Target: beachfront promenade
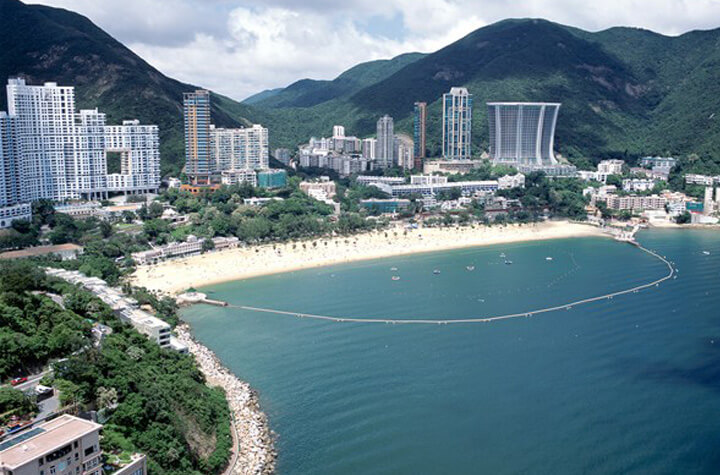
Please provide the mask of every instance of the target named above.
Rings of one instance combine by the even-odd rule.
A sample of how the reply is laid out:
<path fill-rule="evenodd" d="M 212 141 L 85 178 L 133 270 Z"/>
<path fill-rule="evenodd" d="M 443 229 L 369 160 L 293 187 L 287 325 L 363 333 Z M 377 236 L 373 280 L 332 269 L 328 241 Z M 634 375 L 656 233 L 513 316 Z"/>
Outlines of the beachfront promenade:
<path fill-rule="evenodd" d="M 658 259 L 667 266 L 668 273 L 664 276 L 651 282 L 623 290 L 574 301 L 555 306 L 532 310 L 525 312 L 465 319 L 401 319 L 379 318 L 342 317 L 310 314 L 247 306 L 239 305 L 227 305 L 231 308 L 238 308 L 243 310 L 295 317 L 336 322 L 399 324 L 459 324 L 486 323 L 517 318 L 527 318 L 537 315 L 562 310 L 569 310 L 576 306 L 613 298 L 619 296 L 637 292 L 657 285 L 674 277 L 675 270 L 671 262 L 667 258 L 630 240 L 638 249 Z"/>

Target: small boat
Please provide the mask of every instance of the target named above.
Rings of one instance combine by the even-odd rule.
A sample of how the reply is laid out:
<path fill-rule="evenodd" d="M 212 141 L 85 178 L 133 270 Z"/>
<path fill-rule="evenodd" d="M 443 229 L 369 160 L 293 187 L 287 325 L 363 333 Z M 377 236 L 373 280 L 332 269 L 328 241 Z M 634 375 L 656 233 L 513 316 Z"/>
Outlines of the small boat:
<path fill-rule="evenodd" d="M 514 263 L 510 260 L 506 260 L 503 262 L 507 265 L 511 265 Z"/>
<path fill-rule="evenodd" d="M 433 274 L 437 275 L 441 273 L 441 271 L 437 269 L 435 269 L 434 271 L 433 269 Z"/>
<path fill-rule="evenodd" d="M 501 258 L 505 258 L 506 257 L 505 253 L 501 253 L 500 256 Z"/>
<path fill-rule="evenodd" d="M 546 257 L 545 260 L 548 261 L 552 261 L 553 259 L 553 257 Z"/>
<path fill-rule="evenodd" d="M 708 251 L 702 251 L 704 255 L 710 255 L 710 252 Z"/>
<path fill-rule="evenodd" d="M 392 276 L 392 280 L 395 281 L 396 281 L 400 280 L 400 276 Z"/>
<path fill-rule="evenodd" d="M 466 269 L 469 271 L 473 271 L 475 268 L 475 266 L 469 265 L 471 266 L 466 266 Z"/>
<path fill-rule="evenodd" d="M 396 267 L 391 267 L 390 270 L 392 271 L 396 271 L 399 269 Z"/>

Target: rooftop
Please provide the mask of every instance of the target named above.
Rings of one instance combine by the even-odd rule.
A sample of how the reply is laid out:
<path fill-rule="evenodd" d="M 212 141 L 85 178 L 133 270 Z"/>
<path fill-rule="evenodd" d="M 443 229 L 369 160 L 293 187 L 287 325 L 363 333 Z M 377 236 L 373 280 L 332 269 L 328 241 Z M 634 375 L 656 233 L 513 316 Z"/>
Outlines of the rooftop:
<path fill-rule="evenodd" d="M 67 243 L 65 244 L 46 246 L 40 246 L 19 250 L 0 253 L 0 259 L 10 259 L 30 257 L 51 254 L 56 253 L 77 251 L 79 252 L 83 250 L 82 247 L 75 244 Z"/>
<path fill-rule="evenodd" d="M 521 105 L 524 106 L 560 106 L 562 103 L 544 102 L 488 102 L 487 105 L 490 106 L 500 105 L 511 106 Z"/>
<path fill-rule="evenodd" d="M 22 432 L 15 437 L 0 444 L 0 467 L 11 469 L 17 468 L 86 435 L 99 430 L 102 426 L 96 423 L 68 415 L 62 415 L 54 420 L 41 424 L 28 431 Z"/>

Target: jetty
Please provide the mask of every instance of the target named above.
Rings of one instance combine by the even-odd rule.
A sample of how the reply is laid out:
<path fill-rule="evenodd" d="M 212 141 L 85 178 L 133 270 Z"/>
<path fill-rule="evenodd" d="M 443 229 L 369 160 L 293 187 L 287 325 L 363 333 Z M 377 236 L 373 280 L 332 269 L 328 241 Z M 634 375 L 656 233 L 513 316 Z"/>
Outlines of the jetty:
<path fill-rule="evenodd" d="M 176 299 L 176 303 L 181 306 L 185 305 L 189 305 L 201 303 L 206 304 L 223 307 L 227 307 L 229 305 L 227 302 L 208 298 L 206 294 L 200 292 L 196 292 L 187 292 L 179 295 Z"/>

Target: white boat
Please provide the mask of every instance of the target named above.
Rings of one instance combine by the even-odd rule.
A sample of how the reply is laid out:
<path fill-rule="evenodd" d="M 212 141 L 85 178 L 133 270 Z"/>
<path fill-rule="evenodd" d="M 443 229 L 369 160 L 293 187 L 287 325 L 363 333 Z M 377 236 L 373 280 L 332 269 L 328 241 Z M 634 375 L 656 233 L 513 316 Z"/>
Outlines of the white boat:
<path fill-rule="evenodd" d="M 710 255 L 710 252 L 708 251 L 702 251 L 704 255 Z"/>
<path fill-rule="evenodd" d="M 396 281 L 400 280 L 400 276 L 392 276 L 392 280 L 395 281 Z"/>
<path fill-rule="evenodd" d="M 546 261 L 552 261 L 553 259 L 553 257 L 546 257 L 546 259 L 545 257 Z"/>
<path fill-rule="evenodd" d="M 505 253 L 501 253 L 500 256 L 501 258 L 505 258 L 506 257 Z"/>
<path fill-rule="evenodd" d="M 399 269 L 396 267 L 391 267 L 390 270 L 392 271 L 396 271 Z"/>
<path fill-rule="evenodd" d="M 433 269 L 433 274 L 437 275 L 440 274 L 440 270 L 436 269 L 434 271 Z"/>
<path fill-rule="evenodd" d="M 469 271 L 473 271 L 475 268 L 475 266 L 469 265 L 471 266 L 466 266 L 466 269 Z"/>

